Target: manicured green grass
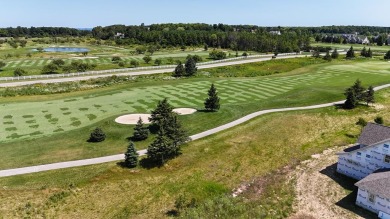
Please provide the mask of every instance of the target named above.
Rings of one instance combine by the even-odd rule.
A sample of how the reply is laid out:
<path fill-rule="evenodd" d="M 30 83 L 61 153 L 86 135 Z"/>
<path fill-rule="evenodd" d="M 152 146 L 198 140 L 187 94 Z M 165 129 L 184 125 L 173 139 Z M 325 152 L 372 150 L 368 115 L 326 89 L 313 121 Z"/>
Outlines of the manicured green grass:
<path fill-rule="evenodd" d="M 153 82 L 134 84 L 134 88 L 123 85 L 109 89 L 95 90 L 73 94 L 63 94 L 50 97 L 44 101 L 25 102 L 21 101 L 13 102 L 3 102 L 0 106 L 4 116 L 0 119 L 4 131 L 0 132 L 2 144 L 0 149 L 5 158 L 0 161 L 0 168 L 7 168 L 101 156 L 122 153 L 126 145 L 126 138 L 131 136 L 133 126 L 125 126 L 116 124 L 112 121 L 117 116 L 129 113 L 146 113 L 155 107 L 157 101 L 167 97 L 175 107 L 192 107 L 198 109 L 202 109 L 207 90 L 212 82 L 217 86 L 222 102 L 222 109 L 216 113 L 199 112 L 192 115 L 180 116 L 180 119 L 191 135 L 226 123 L 253 112 L 263 109 L 308 105 L 333 101 L 342 99 L 344 89 L 349 86 L 359 77 L 365 85 L 378 85 L 390 82 L 390 73 L 387 62 L 371 61 L 356 62 L 350 61 L 342 61 L 336 63 L 315 65 L 297 69 L 287 74 L 267 76 L 255 78 L 225 78 L 207 79 L 201 78 L 167 81 L 162 86 L 160 82 Z M 97 125 L 107 130 L 110 141 L 98 144 L 86 143 L 90 132 Z M 149 142 L 137 143 L 137 149 L 145 148 Z"/>
<path fill-rule="evenodd" d="M 380 91 L 377 100 L 382 107 L 376 109 L 362 106 L 357 109 L 348 111 L 331 107 L 317 110 L 271 114 L 254 119 L 244 124 L 198 141 L 191 142 L 184 146 L 182 156 L 170 161 L 162 168 L 146 169 L 142 168 L 130 169 L 122 168 L 115 163 L 111 163 L 10 177 L 0 179 L 0 215 L 4 217 L 78 217 L 111 218 L 115 217 L 136 218 L 164 218 L 175 209 L 174 205 L 181 195 L 187 204 L 193 199 L 194 207 L 183 210 L 180 213 L 201 218 L 209 218 L 218 213 L 226 218 L 283 218 L 291 214 L 294 196 L 294 182 L 287 175 L 296 164 L 325 149 L 337 145 L 344 145 L 354 142 L 360 128 L 354 124 L 360 116 L 371 121 L 378 115 L 383 116 L 388 124 L 390 116 L 390 90 Z M 252 182 L 247 192 L 235 199 L 231 198 L 231 191 L 242 184 Z"/>

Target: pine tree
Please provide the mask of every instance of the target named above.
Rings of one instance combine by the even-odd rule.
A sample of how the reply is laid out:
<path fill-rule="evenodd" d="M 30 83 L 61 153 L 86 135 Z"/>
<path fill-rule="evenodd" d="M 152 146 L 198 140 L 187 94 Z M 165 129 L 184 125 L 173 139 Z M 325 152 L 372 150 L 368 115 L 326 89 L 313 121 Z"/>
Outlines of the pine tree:
<path fill-rule="evenodd" d="M 215 84 L 212 84 L 208 92 L 208 97 L 205 101 L 204 103 L 205 107 L 206 110 L 211 111 L 218 111 L 220 108 L 220 102 L 219 104 L 220 98 L 218 97 L 218 93 L 214 85 Z"/>
<path fill-rule="evenodd" d="M 188 59 L 187 60 L 185 64 L 185 70 L 186 76 L 193 76 L 197 71 L 196 63 L 194 59 L 192 57 Z"/>
<path fill-rule="evenodd" d="M 346 93 L 347 98 L 346 99 L 345 104 L 344 102 L 344 107 L 347 109 L 352 109 L 356 107 L 357 103 L 356 94 L 355 96 L 354 90 L 350 89 L 348 89 Z"/>
<path fill-rule="evenodd" d="M 133 142 L 130 142 L 130 143 L 125 154 L 125 166 L 130 167 L 128 168 L 133 168 L 137 166 L 138 162 L 138 156 L 139 156 L 135 148 L 135 146 Z"/>
<path fill-rule="evenodd" d="M 361 81 L 358 79 L 357 79 L 354 84 L 350 89 L 352 89 L 354 91 L 356 99 L 358 100 L 356 101 L 364 101 L 364 95 L 365 97 L 364 93 L 365 89 L 361 84 Z"/>
<path fill-rule="evenodd" d="M 180 62 L 179 62 L 174 71 L 173 76 L 176 77 L 180 77 L 184 76 L 185 70 L 183 64 Z"/>
<path fill-rule="evenodd" d="M 89 141 L 92 142 L 101 142 L 105 140 L 106 136 L 102 129 L 97 127 L 93 131 L 90 135 Z"/>
<path fill-rule="evenodd" d="M 164 130 L 165 134 L 172 142 L 174 150 L 176 155 L 178 155 L 180 151 L 180 145 L 190 140 L 188 136 L 188 134 L 183 128 L 180 122 L 177 117 L 177 113 L 171 113 L 167 119 L 166 118 L 166 123 L 164 126 Z"/>
<path fill-rule="evenodd" d="M 375 101 L 375 92 L 373 86 L 369 86 L 369 87 L 365 94 L 365 101 L 367 104 L 368 106 L 369 104 L 370 103 L 374 103 Z"/>
<path fill-rule="evenodd" d="M 367 57 L 367 53 L 368 53 L 366 49 L 366 47 L 364 47 L 361 52 L 361 56 L 366 57 Z"/>
<path fill-rule="evenodd" d="M 166 136 L 162 128 L 160 130 L 155 140 L 148 146 L 147 151 L 147 157 L 152 161 L 160 165 L 163 165 L 167 159 L 172 158 L 172 143 Z"/>
<path fill-rule="evenodd" d="M 339 56 L 339 54 L 336 48 L 335 48 L 332 53 L 331 56 L 332 59 L 337 59 Z"/>
<path fill-rule="evenodd" d="M 332 60 L 331 56 L 329 52 L 329 50 L 327 50 L 326 54 L 323 58 L 324 60 L 331 61 Z"/>
<path fill-rule="evenodd" d="M 366 57 L 371 58 L 372 58 L 373 54 L 372 56 L 372 52 L 370 48 L 369 48 L 367 52 L 367 53 Z"/>
<path fill-rule="evenodd" d="M 379 124 L 383 124 L 384 122 L 383 117 L 379 116 L 377 116 L 374 120 L 375 123 Z"/>
<path fill-rule="evenodd" d="M 388 51 L 387 52 L 384 57 L 385 60 L 389 60 L 390 58 L 390 50 Z"/>
<path fill-rule="evenodd" d="M 355 58 L 355 53 L 353 48 L 352 45 L 348 51 L 347 50 L 346 58 L 349 59 Z"/>
<path fill-rule="evenodd" d="M 134 128 L 134 132 L 132 138 L 135 141 L 141 141 L 147 139 L 149 134 L 148 128 L 144 127 L 143 121 L 140 116 L 139 119 L 135 127 Z"/>
<path fill-rule="evenodd" d="M 151 112 L 151 116 L 149 119 L 150 123 L 151 121 L 152 126 L 156 126 L 156 128 L 160 129 L 164 124 L 164 123 L 170 115 L 171 114 L 172 114 L 173 107 L 168 103 L 168 99 L 166 98 L 165 98 L 161 101 L 159 101 L 157 107 Z"/>

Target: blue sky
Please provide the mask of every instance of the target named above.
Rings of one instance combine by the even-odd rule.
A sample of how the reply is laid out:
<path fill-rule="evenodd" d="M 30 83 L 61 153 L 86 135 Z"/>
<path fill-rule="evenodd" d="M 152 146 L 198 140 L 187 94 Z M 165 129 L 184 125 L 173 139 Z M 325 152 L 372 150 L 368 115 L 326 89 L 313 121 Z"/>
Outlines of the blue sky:
<path fill-rule="evenodd" d="M 115 24 L 124 24 L 129 25 L 133 24 L 170 23 L 207 23 L 212 24 L 216 23 L 233 24 L 251 24 L 263 26 L 311 26 L 334 25 L 361 25 L 390 26 L 389 0 L 327 0 L 323 1 L 309 0 L 182 0 L 73 0 L 13 0 L 11 1 L 2 1 L 0 7 L 0 27 L 33 26 L 51 26 L 84 27 L 105 26 Z"/>

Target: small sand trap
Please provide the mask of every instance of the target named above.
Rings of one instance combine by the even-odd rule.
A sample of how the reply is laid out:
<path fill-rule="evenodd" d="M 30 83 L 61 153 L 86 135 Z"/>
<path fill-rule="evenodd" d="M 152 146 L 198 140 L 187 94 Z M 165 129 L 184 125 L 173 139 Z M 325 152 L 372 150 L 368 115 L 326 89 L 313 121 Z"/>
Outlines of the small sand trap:
<path fill-rule="evenodd" d="M 187 115 L 195 113 L 197 111 L 196 109 L 188 108 L 175 108 L 177 109 L 173 109 L 172 111 L 180 115 Z"/>
<path fill-rule="evenodd" d="M 127 114 L 129 115 L 124 115 L 116 118 L 115 121 L 116 122 L 120 124 L 137 124 L 138 121 L 140 117 L 143 121 L 144 124 L 150 124 L 150 122 L 148 118 L 152 115 L 149 114 Z"/>

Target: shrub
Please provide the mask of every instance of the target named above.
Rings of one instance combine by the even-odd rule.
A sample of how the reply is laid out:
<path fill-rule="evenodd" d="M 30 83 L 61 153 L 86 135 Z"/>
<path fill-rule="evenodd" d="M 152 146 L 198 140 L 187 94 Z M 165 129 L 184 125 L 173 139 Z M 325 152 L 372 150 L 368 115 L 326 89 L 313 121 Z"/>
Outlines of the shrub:
<path fill-rule="evenodd" d="M 97 128 L 94 129 L 90 135 L 89 141 L 92 142 L 101 142 L 105 140 L 106 136 L 102 129 L 97 127 Z"/>
<path fill-rule="evenodd" d="M 377 116 L 374 120 L 375 123 L 379 124 L 383 124 L 384 122 L 383 117 L 379 116 Z"/>
<path fill-rule="evenodd" d="M 26 74 L 26 71 L 20 68 L 16 68 L 14 71 L 14 76 L 21 76 Z"/>

